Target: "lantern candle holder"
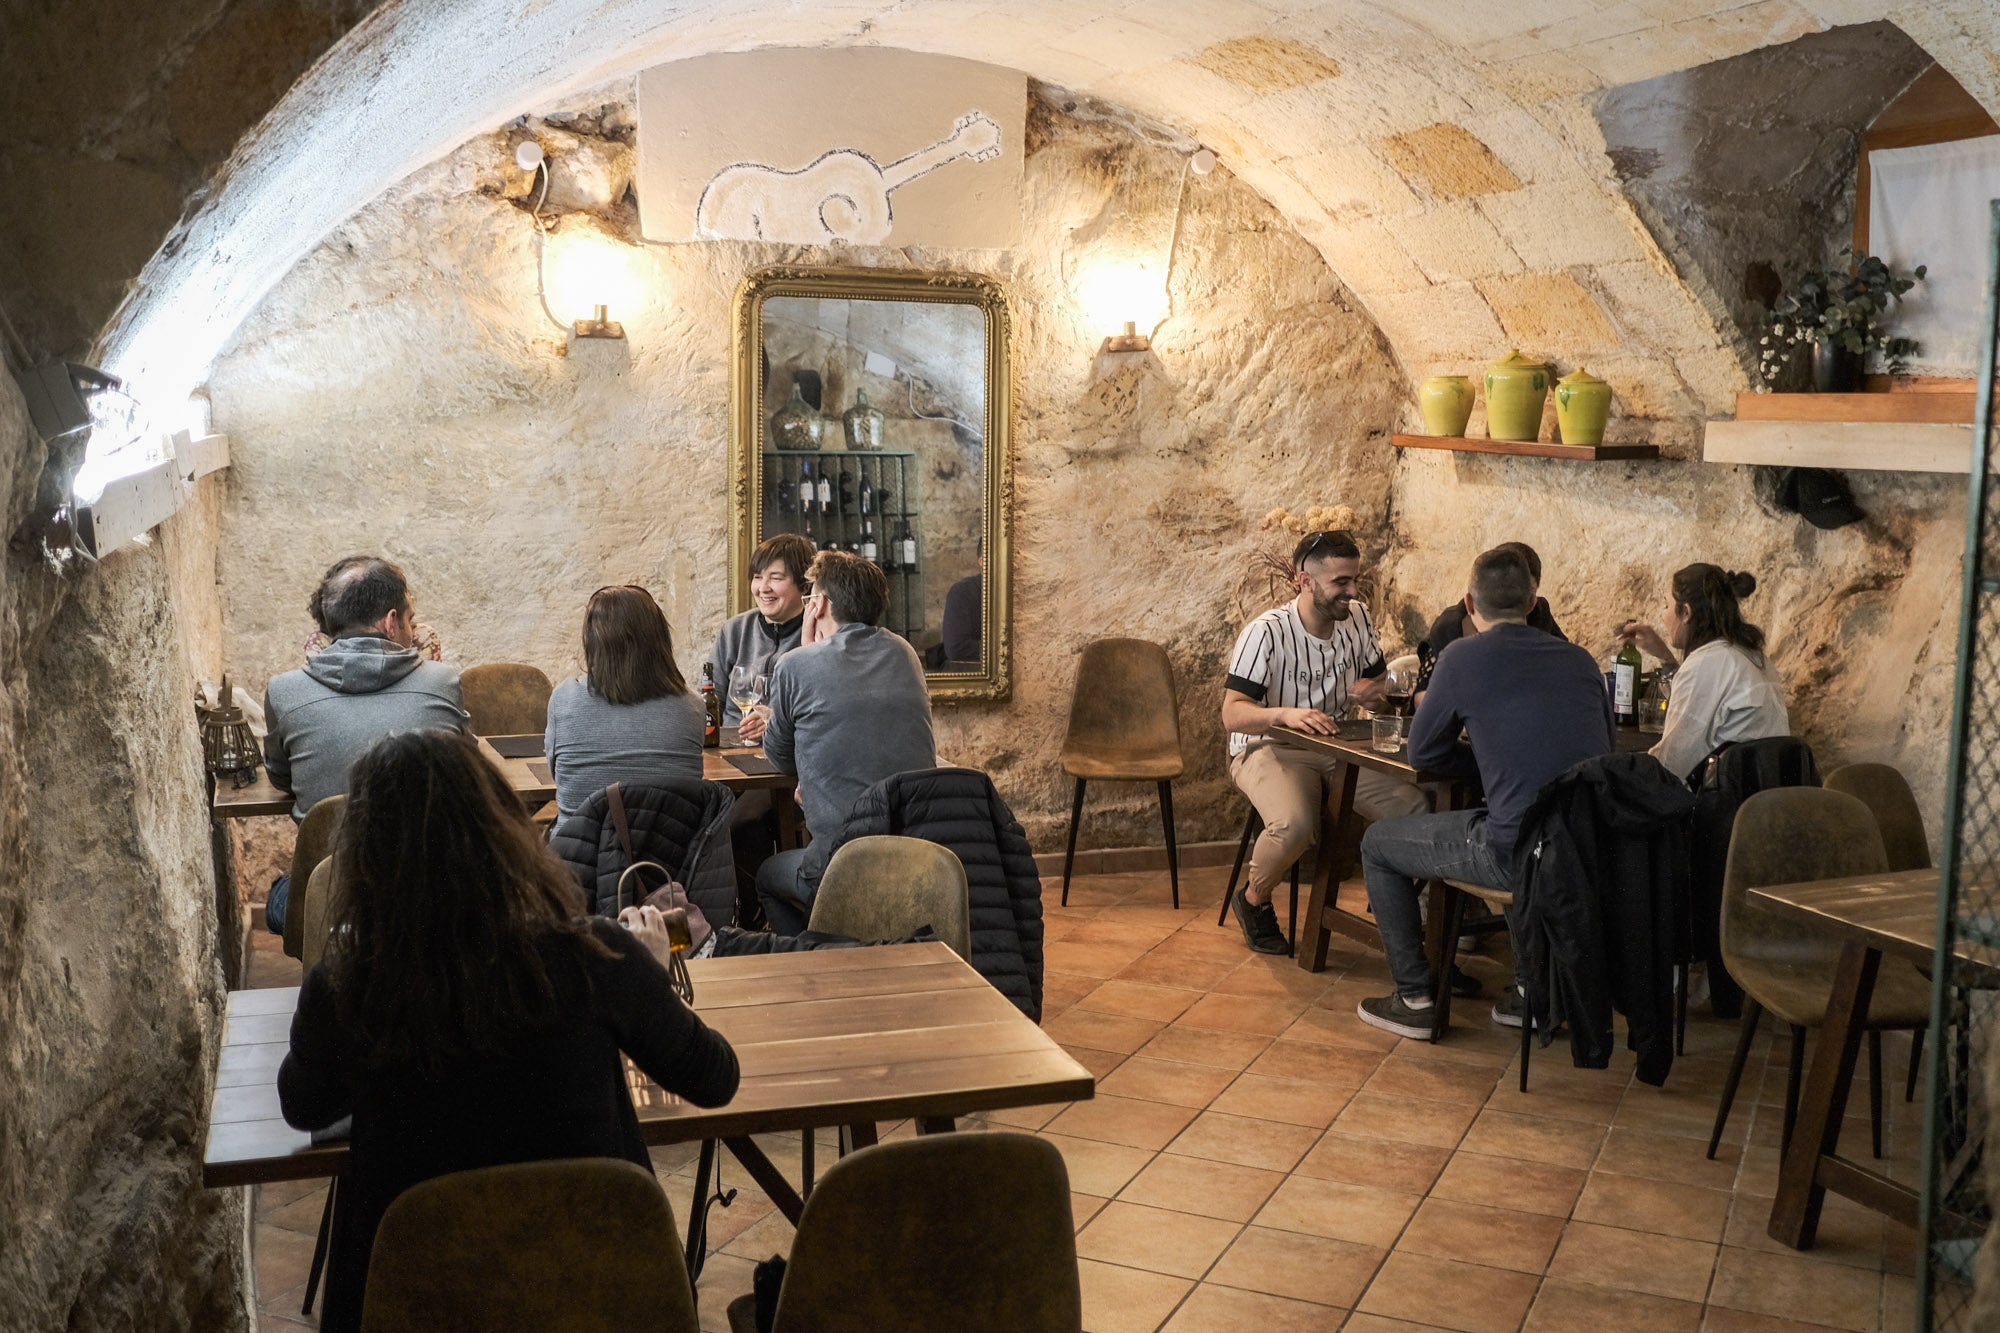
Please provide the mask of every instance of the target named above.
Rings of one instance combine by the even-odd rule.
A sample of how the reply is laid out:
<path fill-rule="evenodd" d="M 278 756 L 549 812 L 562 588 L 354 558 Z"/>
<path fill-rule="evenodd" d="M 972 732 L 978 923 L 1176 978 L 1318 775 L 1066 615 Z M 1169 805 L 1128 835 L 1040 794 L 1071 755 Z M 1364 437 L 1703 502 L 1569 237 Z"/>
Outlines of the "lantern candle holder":
<path fill-rule="evenodd" d="M 236 788 L 247 787 L 255 781 L 260 755 L 256 738 L 239 707 L 235 706 L 229 678 L 225 672 L 219 689 L 217 703 L 211 706 L 197 705 L 206 770 L 219 780 L 226 776 Z"/>

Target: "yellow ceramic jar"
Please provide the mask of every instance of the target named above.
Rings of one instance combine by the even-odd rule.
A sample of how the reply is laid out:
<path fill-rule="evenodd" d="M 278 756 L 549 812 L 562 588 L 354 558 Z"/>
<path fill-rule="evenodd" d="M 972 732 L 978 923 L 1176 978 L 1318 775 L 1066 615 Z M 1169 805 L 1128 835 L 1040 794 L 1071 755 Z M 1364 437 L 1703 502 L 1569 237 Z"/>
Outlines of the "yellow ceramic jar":
<path fill-rule="evenodd" d="M 1419 408 L 1428 433 L 1433 436 L 1458 437 L 1463 435 L 1474 404 L 1474 389 L 1469 377 L 1454 375 L 1433 375 L 1424 380 L 1419 389 Z"/>
<path fill-rule="evenodd" d="M 1580 367 L 1557 382 L 1555 392 L 1559 430 L 1562 444 L 1593 446 L 1603 443 L 1613 392 L 1608 384 Z"/>
<path fill-rule="evenodd" d="M 1549 386 L 1549 369 L 1546 364 L 1529 360 L 1516 349 L 1510 349 L 1508 355 L 1489 364 L 1485 373 L 1485 388 L 1488 437 L 1496 440 L 1533 442 L 1539 438 L 1541 420 Z"/>

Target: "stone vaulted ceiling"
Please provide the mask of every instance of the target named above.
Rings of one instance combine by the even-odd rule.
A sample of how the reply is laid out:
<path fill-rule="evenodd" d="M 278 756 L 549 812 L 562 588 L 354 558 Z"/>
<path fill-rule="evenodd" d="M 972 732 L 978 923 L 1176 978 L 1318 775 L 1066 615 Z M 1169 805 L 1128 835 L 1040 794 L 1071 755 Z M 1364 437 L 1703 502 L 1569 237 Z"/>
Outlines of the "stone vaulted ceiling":
<path fill-rule="evenodd" d="M 481 131 L 653 65 L 718 50 L 865 43 L 932 51 L 1016 67 L 1036 78 L 1132 108 L 1200 139 L 1281 211 L 1363 302 L 1412 376 L 1473 366 L 1511 344 L 1584 362 L 1614 382 L 1632 415 L 1668 419 L 1724 410 L 1745 376 L 1722 309 L 1681 281 L 1622 196 L 1586 99 L 1593 93 L 1848 24 L 1888 19 L 1915 39 L 1987 107 L 2000 112 L 2000 8 L 1985 0 L 1524 0 L 1512 5 L 1446 0 L 1345 0 L 1307 5 L 1265 0 L 792 0 L 453 0 L 390 0 L 325 55 L 239 147 L 217 192 L 166 241 L 108 332 L 105 360 L 152 394 L 177 395 L 202 382 L 215 355 L 267 291 L 330 230 L 401 177 Z"/>

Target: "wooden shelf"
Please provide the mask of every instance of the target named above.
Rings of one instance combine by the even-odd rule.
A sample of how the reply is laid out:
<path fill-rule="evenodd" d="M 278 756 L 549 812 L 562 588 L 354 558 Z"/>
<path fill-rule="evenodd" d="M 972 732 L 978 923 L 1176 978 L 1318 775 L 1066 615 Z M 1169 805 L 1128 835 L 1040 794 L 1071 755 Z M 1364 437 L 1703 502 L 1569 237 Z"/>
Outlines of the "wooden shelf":
<path fill-rule="evenodd" d="M 1709 421 L 1704 429 L 1703 460 L 1710 462 L 1790 467 L 1969 474 L 1974 434 L 1970 425 L 1929 422 L 1843 422 L 1784 420 Z"/>
<path fill-rule="evenodd" d="M 1834 423 L 1970 425 L 1973 419 L 1976 393 L 1969 388 L 1963 391 L 1820 393 L 1770 393 L 1738 392 L 1736 418 L 1737 422 L 1765 421 Z"/>
<path fill-rule="evenodd" d="M 1391 442 L 1397 448 L 1416 448 L 1570 460 L 1588 462 L 1657 459 L 1659 454 L 1657 446 L 1642 444 L 1584 446 L 1547 442 L 1523 442 L 1496 440 L 1488 438 L 1395 434 Z"/>

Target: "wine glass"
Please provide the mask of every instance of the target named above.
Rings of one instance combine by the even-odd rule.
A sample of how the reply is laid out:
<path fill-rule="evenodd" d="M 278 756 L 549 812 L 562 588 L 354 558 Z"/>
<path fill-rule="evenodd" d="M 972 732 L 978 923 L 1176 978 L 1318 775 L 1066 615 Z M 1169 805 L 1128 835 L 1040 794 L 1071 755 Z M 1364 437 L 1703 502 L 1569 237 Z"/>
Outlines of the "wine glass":
<path fill-rule="evenodd" d="M 765 696 L 766 678 L 757 664 L 735 665 L 731 671 L 729 686 L 729 696 L 741 716 L 747 716 L 750 710 L 762 702 Z"/>
<path fill-rule="evenodd" d="M 1412 691 L 1415 673 L 1405 668 L 1390 667 L 1386 669 L 1383 678 L 1385 687 L 1384 710 L 1387 714 L 1397 717 L 1407 717 L 1413 712 L 1412 701 Z"/>

